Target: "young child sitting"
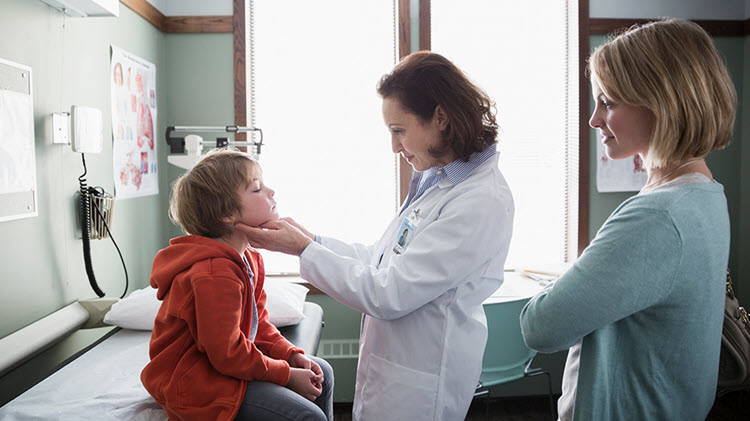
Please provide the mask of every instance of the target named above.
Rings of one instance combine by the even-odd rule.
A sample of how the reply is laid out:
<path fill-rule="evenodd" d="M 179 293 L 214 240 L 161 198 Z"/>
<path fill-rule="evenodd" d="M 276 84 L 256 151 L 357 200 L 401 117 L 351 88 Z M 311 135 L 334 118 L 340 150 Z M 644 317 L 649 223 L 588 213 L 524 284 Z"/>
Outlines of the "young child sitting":
<path fill-rule="evenodd" d="M 278 217 L 273 190 L 264 185 L 260 165 L 246 153 L 225 150 L 209 153 L 191 170 L 175 181 L 170 204 L 170 217 L 190 235 L 170 240 L 170 246 L 160 251 L 154 259 L 150 281 L 162 303 L 155 321 L 150 346 L 150 361 L 141 374 L 141 381 L 150 394 L 166 411 L 170 419 L 191 420 L 332 420 L 333 373 L 329 364 L 321 359 L 304 355 L 303 351 L 287 341 L 269 321 L 264 290 L 264 267 L 260 254 L 249 246 L 246 236 L 235 227 L 238 222 L 255 227 Z"/>

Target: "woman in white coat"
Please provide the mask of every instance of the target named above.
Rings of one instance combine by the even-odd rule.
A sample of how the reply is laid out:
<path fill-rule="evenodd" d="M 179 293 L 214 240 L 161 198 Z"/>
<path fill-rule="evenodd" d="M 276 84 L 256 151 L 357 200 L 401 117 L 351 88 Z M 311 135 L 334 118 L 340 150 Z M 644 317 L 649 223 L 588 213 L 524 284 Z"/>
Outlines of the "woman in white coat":
<path fill-rule="evenodd" d="M 242 226 L 253 246 L 300 256 L 300 276 L 333 298 L 364 313 L 360 338 L 360 351 L 353 411 L 353 420 L 464 420 L 480 375 L 487 330 L 482 302 L 500 286 L 512 231 L 514 208 L 511 193 L 498 167 L 496 148 L 497 127 L 491 99 L 446 58 L 430 52 L 417 52 L 409 55 L 379 81 L 378 92 L 383 99 L 383 116 L 390 133 L 393 152 L 402 155 L 414 169 L 407 199 L 376 245 L 347 244 L 331 238 L 316 236 L 288 218 L 257 229 Z M 399 241 L 407 229 L 409 235 Z"/>

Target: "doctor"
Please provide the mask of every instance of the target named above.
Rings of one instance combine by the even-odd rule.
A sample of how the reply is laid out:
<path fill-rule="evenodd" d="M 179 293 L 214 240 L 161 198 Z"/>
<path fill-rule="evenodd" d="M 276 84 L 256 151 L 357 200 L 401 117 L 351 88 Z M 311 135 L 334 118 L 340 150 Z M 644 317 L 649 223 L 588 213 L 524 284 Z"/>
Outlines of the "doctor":
<path fill-rule="evenodd" d="M 300 275 L 331 297 L 363 313 L 353 419 L 363 421 L 396 420 L 462 420 L 466 416 L 480 373 L 487 331 L 482 302 L 503 283 L 503 271 L 513 226 L 514 204 L 508 185 L 498 168 L 496 145 L 497 128 L 492 100 L 447 59 L 431 52 L 419 52 L 409 55 L 380 80 L 377 90 L 382 99 L 383 118 L 390 132 L 393 152 L 402 155 L 414 169 L 407 198 L 379 241 L 375 245 L 349 244 L 330 238 L 316 236 L 289 218 L 264 225 L 264 230 L 241 225 L 253 246 L 300 256 Z M 409 235 L 402 246 L 398 242 L 405 229 Z"/>

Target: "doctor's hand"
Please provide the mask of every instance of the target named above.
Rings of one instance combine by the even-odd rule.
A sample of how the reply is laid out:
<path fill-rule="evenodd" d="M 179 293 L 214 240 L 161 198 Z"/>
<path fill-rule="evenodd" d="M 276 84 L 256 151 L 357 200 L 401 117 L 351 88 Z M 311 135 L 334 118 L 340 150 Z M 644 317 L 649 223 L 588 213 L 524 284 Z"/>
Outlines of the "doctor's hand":
<path fill-rule="evenodd" d="M 308 400 L 313 401 L 322 394 L 322 383 L 314 383 L 315 374 L 312 370 L 297 368 L 290 368 L 290 376 L 286 387 L 292 390 Z"/>
<path fill-rule="evenodd" d="M 244 232 L 251 246 L 258 248 L 299 256 L 302 252 L 312 240 L 305 234 L 296 227 L 284 220 L 270 221 L 257 228 L 240 223 L 235 226 L 243 232 Z"/>
<path fill-rule="evenodd" d="M 315 241 L 315 234 L 312 233 L 306 229 L 290 217 L 284 217 L 279 219 L 287 222 L 298 229 L 312 240 Z"/>

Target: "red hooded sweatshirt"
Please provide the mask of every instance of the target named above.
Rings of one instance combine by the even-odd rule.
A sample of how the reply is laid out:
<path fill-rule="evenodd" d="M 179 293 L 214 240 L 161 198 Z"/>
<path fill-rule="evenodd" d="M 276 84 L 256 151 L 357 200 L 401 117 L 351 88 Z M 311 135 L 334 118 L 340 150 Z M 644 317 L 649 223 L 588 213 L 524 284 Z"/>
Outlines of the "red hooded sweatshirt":
<path fill-rule="evenodd" d="M 233 420 L 240 407 L 248 381 L 268 381 L 284 386 L 289 381 L 290 369 L 287 359 L 295 352 L 304 352 L 287 341 L 270 322 L 265 308 L 264 271 L 261 257 L 255 250 L 247 249 L 245 254 L 253 270 L 255 289 L 251 290 L 250 278 L 245 264 L 236 250 L 220 242 L 202 236 L 186 236 L 170 240 L 170 246 L 160 251 L 154 259 L 150 282 L 151 286 L 158 289 L 157 297 L 163 301 L 156 317 L 150 343 L 150 361 L 141 373 L 141 381 L 150 394 L 166 411 L 170 419 L 193 420 Z M 252 320 L 252 292 L 255 296 L 258 318 L 257 333 L 254 342 L 248 339 Z"/>

